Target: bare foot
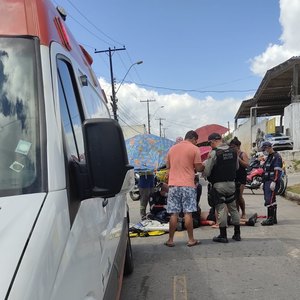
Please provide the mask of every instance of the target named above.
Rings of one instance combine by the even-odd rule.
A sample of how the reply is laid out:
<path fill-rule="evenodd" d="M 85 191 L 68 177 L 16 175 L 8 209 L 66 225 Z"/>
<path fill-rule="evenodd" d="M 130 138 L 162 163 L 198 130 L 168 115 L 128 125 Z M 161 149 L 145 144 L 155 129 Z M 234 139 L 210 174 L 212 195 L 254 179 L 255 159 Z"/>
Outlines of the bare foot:
<path fill-rule="evenodd" d="M 215 224 L 210 227 L 214 228 L 219 228 L 219 224 Z"/>

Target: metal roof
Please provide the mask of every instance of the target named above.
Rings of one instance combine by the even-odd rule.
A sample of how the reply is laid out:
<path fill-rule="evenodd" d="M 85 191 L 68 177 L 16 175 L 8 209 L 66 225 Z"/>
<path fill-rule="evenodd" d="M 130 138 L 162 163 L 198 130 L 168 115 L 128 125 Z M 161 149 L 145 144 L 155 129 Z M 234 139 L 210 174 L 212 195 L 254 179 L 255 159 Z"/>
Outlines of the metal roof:
<path fill-rule="evenodd" d="M 246 118 L 250 117 L 250 108 L 256 106 L 258 107 L 257 112 L 257 116 L 263 116 L 270 115 L 268 116 L 283 115 L 284 113 L 284 108 L 291 103 L 293 82 L 294 70 L 295 65 L 300 64 L 300 56 L 295 56 L 271 69 L 267 71 L 258 89 L 253 98 L 243 101 L 237 113 L 236 114 L 235 119 Z M 300 76 L 298 76 L 298 86 L 300 86 Z"/>

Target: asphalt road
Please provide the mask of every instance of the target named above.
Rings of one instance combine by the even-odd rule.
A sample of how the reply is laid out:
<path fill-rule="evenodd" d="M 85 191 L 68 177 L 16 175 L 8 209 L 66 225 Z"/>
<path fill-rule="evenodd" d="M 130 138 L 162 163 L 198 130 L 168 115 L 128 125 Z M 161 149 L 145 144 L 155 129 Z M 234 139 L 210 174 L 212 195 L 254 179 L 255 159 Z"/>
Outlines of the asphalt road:
<path fill-rule="evenodd" d="M 231 239 L 233 231 L 232 225 L 228 228 L 229 244 L 214 243 L 211 238 L 220 231 L 207 226 L 194 229 L 195 238 L 200 239 L 203 244 L 190 248 L 186 246 L 186 231 L 176 232 L 175 237 L 176 246 L 170 249 L 162 244 L 167 240 L 168 235 L 131 238 L 135 265 L 134 273 L 124 278 L 121 296 L 121 300 L 142 300 L 146 299 L 169 300 L 205 299 L 214 300 L 252 299 L 267 300 L 300 299 L 300 205 L 282 197 L 278 197 L 278 225 L 266 227 L 260 225 L 260 218 L 254 227 L 246 226 L 241 226 L 242 242 L 236 242 Z M 257 191 L 254 196 L 250 191 L 246 189 L 245 194 L 246 207 L 248 216 L 255 212 L 259 215 L 267 215 L 263 204 L 263 198 L 262 191 Z M 139 202 L 134 202 L 129 198 L 129 203 L 132 223 L 137 223 L 139 219 Z M 202 210 L 208 209 L 206 195 L 206 184 L 204 182 L 203 193 L 200 201 Z M 289 184 L 300 183 L 300 176 L 296 175 L 289 175 Z"/>

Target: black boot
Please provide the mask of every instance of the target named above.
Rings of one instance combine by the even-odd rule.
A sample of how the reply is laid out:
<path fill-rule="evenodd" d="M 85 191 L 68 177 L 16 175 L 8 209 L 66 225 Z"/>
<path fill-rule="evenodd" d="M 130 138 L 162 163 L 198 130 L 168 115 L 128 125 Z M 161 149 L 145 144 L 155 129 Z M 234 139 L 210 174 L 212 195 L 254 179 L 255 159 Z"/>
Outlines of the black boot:
<path fill-rule="evenodd" d="M 268 207 L 268 218 L 260 223 L 262 224 L 260 225 L 265 226 L 272 226 L 274 223 L 274 207 L 272 206 L 270 207 Z"/>
<path fill-rule="evenodd" d="M 213 241 L 216 242 L 224 243 L 228 243 L 227 235 L 227 231 L 226 227 L 221 227 L 219 228 L 220 230 L 220 235 L 213 238 Z"/>
<path fill-rule="evenodd" d="M 254 214 L 250 217 L 246 223 L 247 226 L 255 226 L 255 225 L 257 218 L 257 213 Z"/>
<path fill-rule="evenodd" d="M 237 241 L 241 241 L 240 230 L 240 225 L 234 225 L 234 236 L 233 234 L 232 239 L 236 240 Z"/>
<path fill-rule="evenodd" d="M 274 224 L 277 224 L 277 205 L 274 205 L 274 211 L 273 220 Z"/>

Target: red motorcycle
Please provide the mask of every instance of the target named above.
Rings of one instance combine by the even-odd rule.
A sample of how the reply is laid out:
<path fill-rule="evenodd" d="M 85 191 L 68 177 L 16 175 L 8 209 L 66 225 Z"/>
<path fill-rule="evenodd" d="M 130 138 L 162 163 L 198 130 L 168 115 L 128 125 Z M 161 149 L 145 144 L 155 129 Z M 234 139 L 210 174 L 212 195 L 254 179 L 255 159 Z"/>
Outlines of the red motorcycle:
<path fill-rule="evenodd" d="M 251 191 L 254 195 L 253 189 L 254 190 L 260 189 L 262 185 L 262 179 L 264 171 L 261 165 L 261 161 L 256 158 L 250 162 L 248 169 L 247 167 L 247 176 L 246 183 L 245 187 L 251 190 Z M 279 188 L 276 194 L 279 195 L 283 195 L 285 192 L 287 185 L 288 179 L 287 175 L 285 171 L 285 167 L 283 167 L 282 173 L 281 175 Z"/>
<path fill-rule="evenodd" d="M 260 188 L 262 184 L 262 180 L 263 174 L 264 172 L 260 162 L 258 159 L 254 159 L 250 164 L 248 168 L 247 169 L 247 176 L 246 183 L 245 187 L 250 189 L 254 195 L 253 189 L 254 190 L 256 190 Z"/>

